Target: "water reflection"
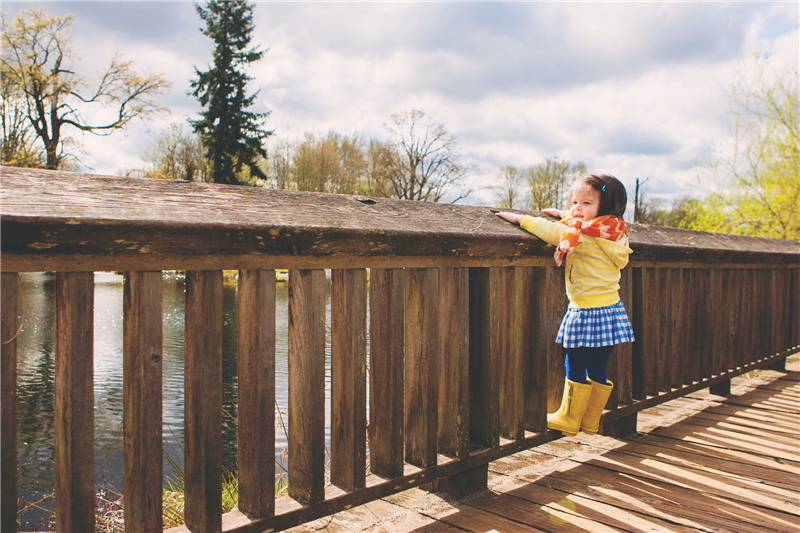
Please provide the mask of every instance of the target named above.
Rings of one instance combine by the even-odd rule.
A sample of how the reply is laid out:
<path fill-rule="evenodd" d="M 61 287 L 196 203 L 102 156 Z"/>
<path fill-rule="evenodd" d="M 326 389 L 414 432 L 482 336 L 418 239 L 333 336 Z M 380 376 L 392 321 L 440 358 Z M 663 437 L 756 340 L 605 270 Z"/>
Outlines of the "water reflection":
<path fill-rule="evenodd" d="M 54 385 L 55 363 L 55 314 L 54 301 L 55 275 L 51 273 L 27 273 L 21 275 L 25 301 L 24 326 L 18 338 L 18 496 L 27 501 L 36 501 L 54 493 Z M 98 490 L 107 487 L 121 492 L 123 462 L 123 276 L 115 273 L 95 273 L 94 343 L 95 461 Z M 184 350 L 184 277 L 179 273 L 165 273 L 163 284 L 163 394 L 164 474 L 171 475 L 167 454 L 182 465 L 184 396 L 183 392 Z M 237 440 L 236 406 L 238 402 L 237 350 L 238 323 L 237 316 L 237 291 L 235 283 L 225 283 L 223 293 L 223 464 L 227 469 L 236 470 Z M 278 283 L 276 293 L 276 398 L 281 411 L 287 411 L 288 381 L 288 289 L 286 283 Z M 22 515 L 22 530 L 37 529 L 46 522 L 47 514 L 31 508 Z M 326 442 L 329 442 L 330 338 L 326 341 Z M 286 446 L 286 436 L 278 430 L 276 459 L 280 459 L 280 448 Z M 330 294 L 329 289 L 326 323 L 330 332 Z M 50 497 L 43 505 L 52 510 L 54 502 Z"/>

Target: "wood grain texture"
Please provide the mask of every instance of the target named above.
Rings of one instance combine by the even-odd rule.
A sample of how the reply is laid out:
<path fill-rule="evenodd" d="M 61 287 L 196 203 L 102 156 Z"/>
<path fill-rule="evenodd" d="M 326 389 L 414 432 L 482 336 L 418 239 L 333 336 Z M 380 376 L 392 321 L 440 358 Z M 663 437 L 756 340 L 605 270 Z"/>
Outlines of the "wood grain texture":
<path fill-rule="evenodd" d="M 791 339 L 791 346 L 800 346 L 800 267 L 791 270 L 791 287 L 790 291 L 791 313 L 790 317 Z"/>
<path fill-rule="evenodd" d="M 274 270 L 244 270 L 239 272 L 238 289 L 238 465 L 239 492 L 238 508 L 252 517 L 264 517 L 274 513 L 275 488 L 271 482 L 275 477 L 275 389 L 276 278 Z"/>
<path fill-rule="evenodd" d="M 437 460 L 438 420 L 438 411 L 437 407 L 439 330 L 438 317 L 438 269 L 406 269 L 405 323 L 405 409 L 404 413 L 405 435 L 405 461 L 411 464 L 426 467 L 435 465 Z"/>
<path fill-rule="evenodd" d="M 624 343 L 615 346 L 609 365 L 611 371 L 609 375 L 614 385 L 611 398 L 608 405 L 609 409 L 622 405 L 631 404 L 633 395 L 632 372 L 633 358 L 633 343 Z M 633 267 L 627 267 L 621 271 L 620 286 L 620 299 L 624 306 L 629 320 L 632 320 L 633 304 Z"/>
<path fill-rule="evenodd" d="M 547 367 L 547 412 L 552 413 L 558 410 L 561 402 L 564 385 L 566 377 L 565 362 L 566 351 L 562 344 L 555 342 L 560 325 L 568 308 L 568 300 L 565 294 L 565 275 L 563 269 L 550 266 L 545 268 L 545 305 L 546 321 L 545 340 Z"/>
<path fill-rule="evenodd" d="M 16 337 L 17 333 L 18 273 L 2 272 L 1 277 L 0 294 L 2 298 L 2 315 L 0 319 L 0 356 L 2 360 L 0 371 L 0 408 L 2 415 L 0 422 L 0 467 L 2 471 L 2 480 L 0 484 L 0 505 L 2 509 L 0 519 L 0 531 L 16 532 L 17 496 L 17 396 L 16 392 L 17 360 Z"/>
<path fill-rule="evenodd" d="M 521 344 L 523 371 L 523 405 L 525 420 L 525 430 L 537 432 L 546 430 L 547 398 L 547 380 L 543 378 L 547 371 L 547 354 L 546 321 L 547 317 L 545 268 L 523 268 L 521 294 L 522 300 L 520 309 L 522 334 Z"/>
<path fill-rule="evenodd" d="M 222 405 L 222 286 L 223 280 L 221 271 L 187 271 L 186 277 L 184 380 L 185 386 L 185 520 L 188 527 L 194 531 L 203 532 L 219 531 L 221 524 L 222 427 L 221 415 Z"/>
<path fill-rule="evenodd" d="M 162 272 L 129 272 L 125 274 L 123 293 L 123 371 L 124 425 L 124 493 L 125 531 L 160 531 L 162 524 L 163 445 L 162 436 L 162 339 Z"/>
<path fill-rule="evenodd" d="M 658 324 L 658 338 L 657 342 L 658 352 L 656 358 L 657 368 L 656 372 L 657 390 L 661 392 L 667 392 L 671 389 L 670 376 L 670 368 L 675 365 L 674 354 L 671 344 L 672 338 L 670 329 L 671 321 L 671 314 L 670 295 L 673 290 L 671 283 L 671 271 L 667 268 L 656 268 L 655 272 L 656 282 L 658 286 L 657 314 Z"/>
<path fill-rule="evenodd" d="M 633 399 L 642 399 L 657 394 L 657 362 L 656 358 L 658 338 L 657 286 L 655 282 L 655 269 L 649 268 L 639 268 L 633 270 L 633 284 L 634 310 L 632 320 L 636 340 L 633 345 Z"/>
<path fill-rule="evenodd" d="M 94 276 L 92 272 L 63 273 L 59 271 L 56 275 L 56 350 L 55 373 L 55 470 L 56 530 L 65 532 L 80 531 L 93 531 L 95 526 L 94 442 L 93 343 L 93 328 Z"/>
<path fill-rule="evenodd" d="M 363 269 L 332 270 L 331 307 L 332 341 L 331 350 L 331 444 L 330 453 L 331 483 L 347 490 L 356 490 L 364 487 L 366 471 L 367 394 L 366 388 L 367 312 L 367 272 Z"/>
<path fill-rule="evenodd" d="M 523 399 L 522 334 L 522 269 L 514 267 L 498 268 L 498 300 L 497 304 L 498 336 L 498 385 L 499 430 L 502 437 L 516 439 L 523 437 L 525 429 Z"/>
<path fill-rule="evenodd" d="M 276 257 L 338 260 L 350 259 L 356 263 L 337 267 L 406 266 L 416 261 L 444 260 L 509 262 L 551 258 L 552 253 L 542 240 L 497 218 L 490 208 L 268 189 L 252 187 L 88 175 L 75 173 L 3 167 L 0 247 L 4 256 L 3 270 L 44 270 L 36 258 L 49 257 L 64 269 L 156 270 L 175 269 L 257 268 L 257 264 Z M 763 264 L 796 264 L 800 255 L 800 243 L 630 224 L 627 231 L 637 260 L 732 262 Z M 372 259 L 385 261 L 392 257 L 403 258 L 398 264 L 371 264 Z"/>
<path fill-rule="evenodd" d="M 439 272 L 439 355 L 438 378 L 438 452 L 461 457 L 469 452 L 469 270 L 465 268 L 441 268 Z"/>
<path fill-rule="evenodd" d="M 404 269 L 371 269 L 369 297 L 370 315 L 370 370 L 369 374 L 370 386 L 369 434 L 370 444 L 370 469 L 373 474 L 387 478 L 393 478 L 403 475 L 404 469 L 403 445 L 404 441 L 404 371 L 405 273 Z"/>
<path fill-rule="evenodd" d="M 300 501 L 309 503 L 318 502 L 324 497 L 324 480 L 325 392 L 324 388 L 325 368 L 325 296 L 326 280 L 324 270 L 291 270 L 289 274 L 289 406 L 288 410 L 289 422 L 289 495 Z"/>
<path fill-rule="evenodd" d="M 470 360 L 469 372 L 470 384 L 470 399 L 469 430 L 471 443 L 490 447 L 496 446 L 499 441 L 498 374 L 498 349 L 496 343 L 497 319 L 496 315 L 497 295 L 497 270 L 489 268 L 470 268 L 469 279 L 470 336 L 469 340 Z"/>

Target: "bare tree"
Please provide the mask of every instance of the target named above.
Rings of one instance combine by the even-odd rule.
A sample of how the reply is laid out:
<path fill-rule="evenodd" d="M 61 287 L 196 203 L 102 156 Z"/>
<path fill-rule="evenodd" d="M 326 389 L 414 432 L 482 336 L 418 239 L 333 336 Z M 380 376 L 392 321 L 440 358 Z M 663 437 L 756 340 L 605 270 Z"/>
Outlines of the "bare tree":
<path fill-rule="evenodd" d="M 567 161 L 561 161 L 558 157 L 549 158 L 543 163 L 530 167 L 526 171 L 530 192 L 530 209 L 535 210 L 540 210 L 550 207 L 564 209 L 566 194 L 571 183 L 581 174 L 586 172 L 586 166 L 580 162 L 574 164 Z"/>
<path fill-rule="evenodd" d="M 165 179 L 197 181 L 204 181 L 208 176 L 208 166 L 203 154 L 203 149 L 199 137 L 188 129 L 188 125 L 177 124 L 171 124 L 166 131 L 155 137 L 153 145 L 145 152 L 144 159 L 152 166 L 143 173 L 147 177 Z"/>
<path fill-rule="evenodd" d="M 520 190 L 523 175 L 519 169 L 513 166 L 507 165 L 502 168 L 497 174 L 498 184 L 490 188 L 495 192 L 496 206 L 505 209 L 516 209 L 521 207 L 522 197 Z"/>
<path fill-rule="evenodd" d="M 67 34 L 72 17 L 47 16 L 39 9 L 29 9 L 21 12 L 10 26 L 2 20 L 2 50 L 1 63 L 3 84 L 10 84 L 23 96 L 27 121 L 44 148 L 47 168 L 57 170 L 65 157 L 63 127 L 69 126 L 83 132 L 105 135 L 122 128 L 132 119 L 144 116 L 161 108 L 153 99 L 171 84 L 165 78 L 153 75 L 140 75 L 133 70 L 131 61 L 124 61 L 117 53 L 102 73 L 96 84 L 89 84 L 75 72 Z M 101 109 L 107 120 L 90 124 L 81 114 L 93 108 Z"/>
<path fill-rule="evenodd" d="M 461 183 L 468 170 L 459 160 L 457 139 L 448 133 L 441 124 L 426 119 L 424 111 L 414 109 L 403 113 L 393 114 L 389 123 L 385 125 L 389 135 L 388 146 L 391 150 L 380 150 L 383 177 L 386 179 L 391 196 L 403 199 L 438 202 Z M 454 201 L 466 197 L 471 191 L 459 191 L 458 196 Z"/>

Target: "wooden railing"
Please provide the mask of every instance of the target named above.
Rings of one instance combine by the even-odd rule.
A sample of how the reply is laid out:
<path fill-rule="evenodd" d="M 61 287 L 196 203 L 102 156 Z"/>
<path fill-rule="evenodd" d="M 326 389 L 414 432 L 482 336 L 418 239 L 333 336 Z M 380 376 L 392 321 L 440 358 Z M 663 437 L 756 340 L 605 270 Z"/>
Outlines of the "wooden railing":
<path fill-rule="evenodd" d="M 561 436 L 546 429 L 546 413 L 557 408 L 564 377 L 562 348 L 553 341 L 566 306 L 563 272 L 553 265 L 552 250 L 535 237 L 498 219 L 488 208 L 178 182 L 105 177 L 5 167 L 2 174 L 2 531 L 13 531 L 16 505 L 16 391 L 17 271 L 56 271 L 57 348 L 55 413 L 56 523 L 60 531 L 88 531 L 94 529 L 94 480 L 92 364 L 93 271 L 124 271 L 124 502 L 126 531 L 161 531 L 162 467 L 161 270 L 186 270 L 185 393 L 185 527 L 192 531 L 259 531 L 284 528 L 422 484 L 453 491 L 485 485 L 488 462 Z M 634 323 L 636 343 L 617 346 L 608 373 L 616 388 L 602 422 L 606 435 L 634 431 L 637 411 L 707 386 L 724 393 L 731 377 L 761 366 L 779 364 L 800 345 L 800 243 L 632 225 L 628 231 L 634 254 L 621 279 L 621 297 Z M 220 509 L 221 450 L 222 270 L 239 270 L 239 453 L 239 509 L 223 515 Z M 277 268 L 289 268 L 289 496 L 274 498 L 275 274 Z M 332 376 L 330 484 L 324 482 L 325 269 L 332 269 Z M 369 408 L 369 470 L 367 465 L 367 404 Z"/>

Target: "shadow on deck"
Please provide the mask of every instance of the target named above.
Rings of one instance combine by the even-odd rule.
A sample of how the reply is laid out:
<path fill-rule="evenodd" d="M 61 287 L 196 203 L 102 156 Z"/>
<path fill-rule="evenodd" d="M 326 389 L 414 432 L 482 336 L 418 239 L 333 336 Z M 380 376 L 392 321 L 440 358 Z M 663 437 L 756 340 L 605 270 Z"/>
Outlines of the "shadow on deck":
<path fill-rule="evenodd" d="M 343 532 L 539 532 L 651 532 L 748 532 L 800 532 L 800 354 L 787 358 L 785 372 L 759 370 L 733 379 L 730 397 L 711 395 L 707 389 L 639 413 L 638 434 L 626 439 L 583 435 L 563 439 L 490 463 L 489 489 L 460 501 L 414 489 L 288 530 L 296 533 L 312 531 Z"/>

